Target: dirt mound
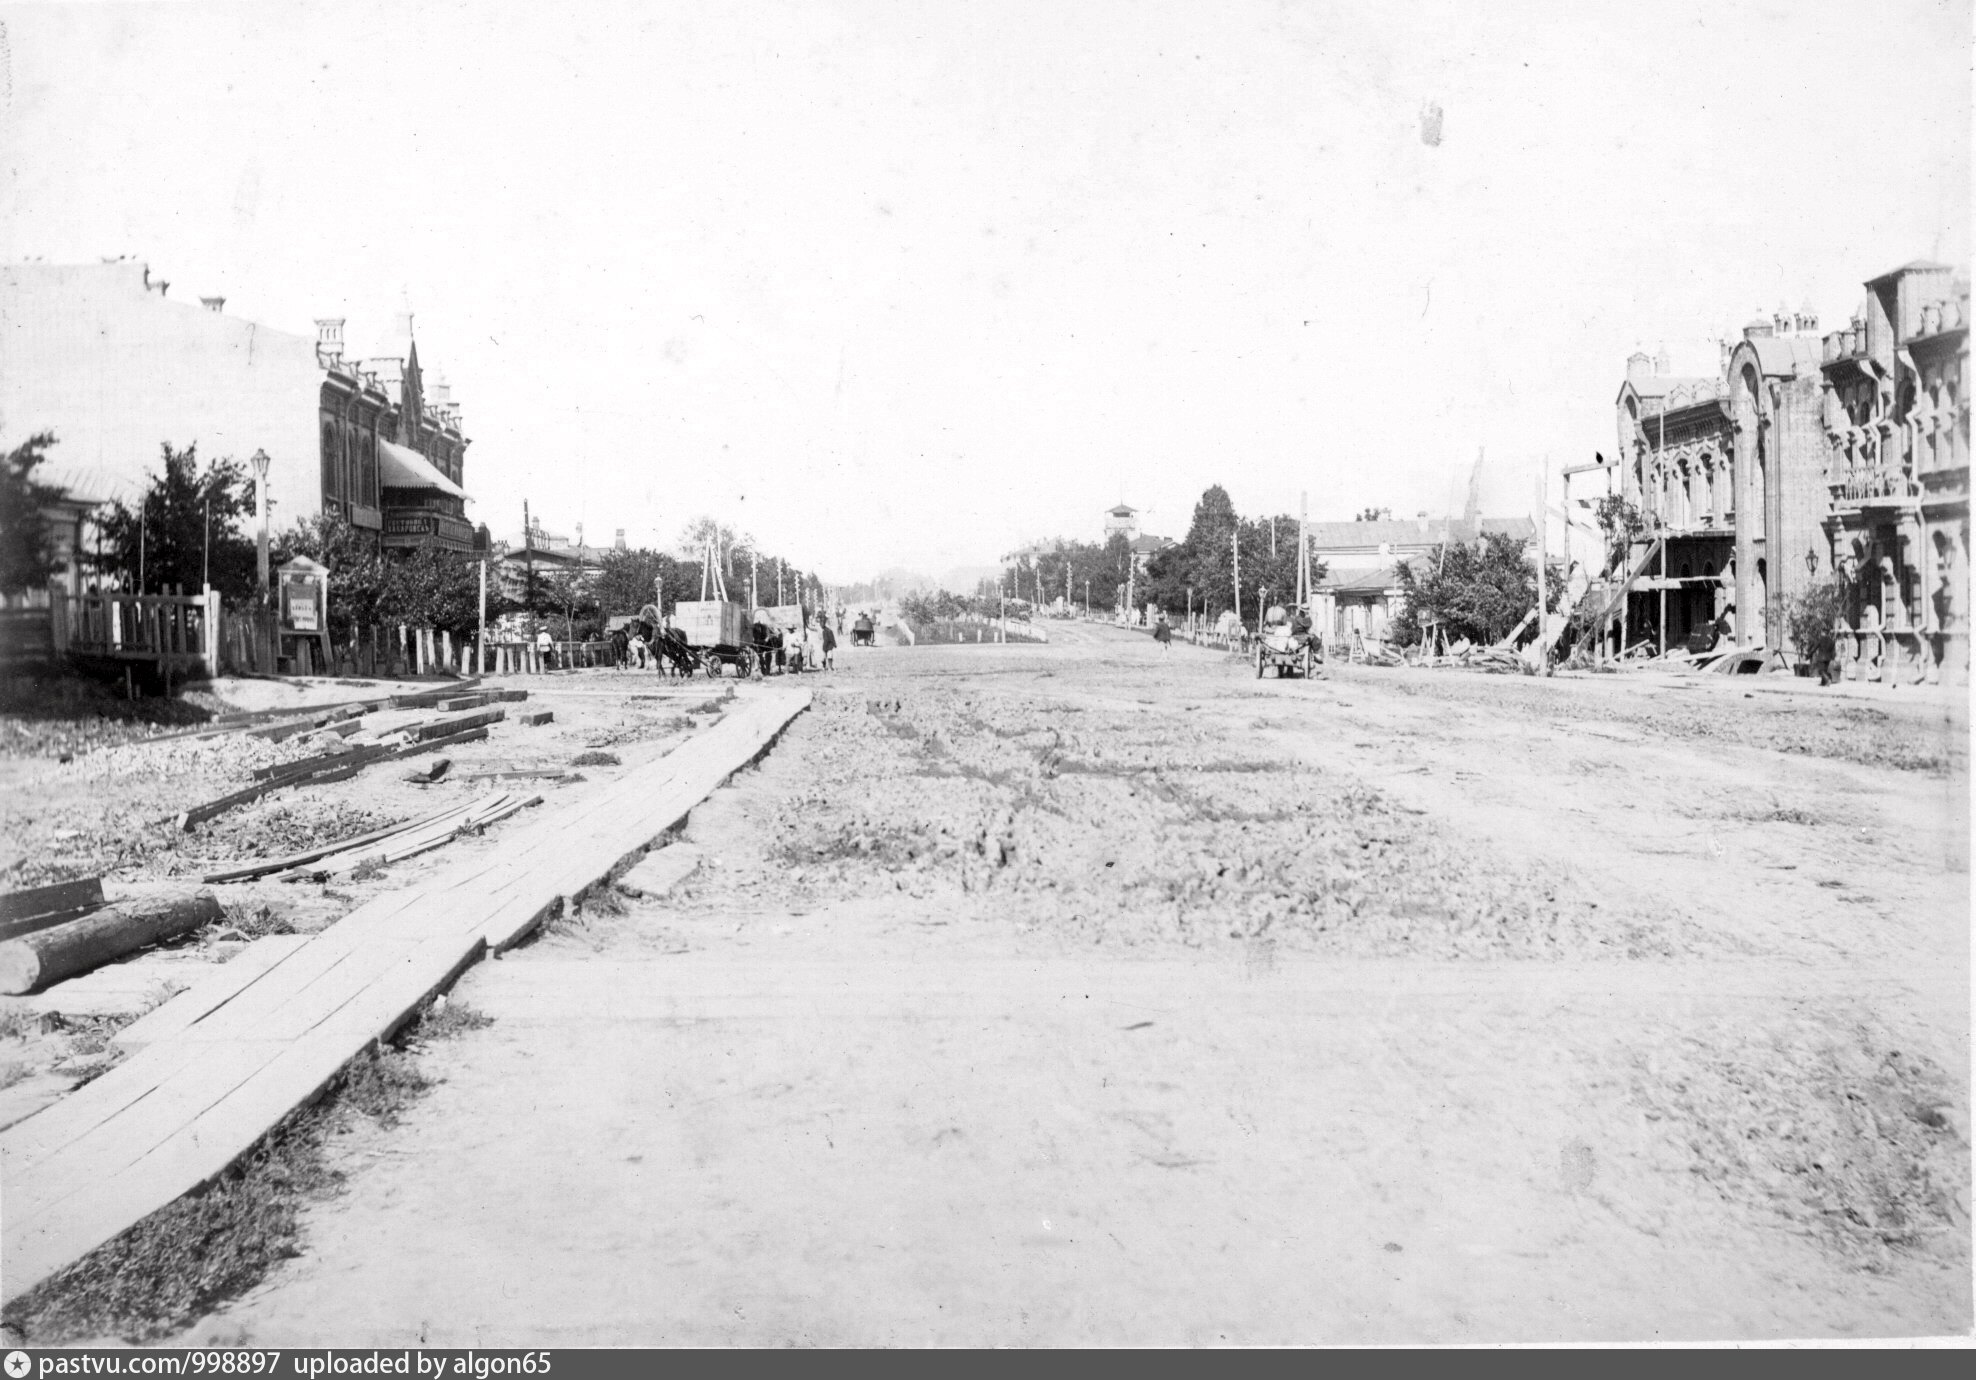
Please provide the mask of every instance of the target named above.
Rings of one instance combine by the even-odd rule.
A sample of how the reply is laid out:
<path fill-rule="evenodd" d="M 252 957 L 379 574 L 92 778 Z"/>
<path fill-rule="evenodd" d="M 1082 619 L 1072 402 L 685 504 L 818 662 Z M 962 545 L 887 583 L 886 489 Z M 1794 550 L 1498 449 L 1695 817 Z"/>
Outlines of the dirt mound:
<path fill-rule="evenodd" d="M 1896 1254 L 1922 1254 L 1966 1269 L 1969 1257 L 1969 1147 L 1957 1091 L 1941 1068 L 1923 1056 L 1899 1048 L 1886 1032 L 1864 1022 L 1845 1032 L 1823 1023 L 1804 1022 L 1765 1031 L 1724 1023 L 1689 1033 L 1672 1046 L 1636 1055 L 1630 1095 L 1651 1119 L 1668 1123 L 1667 1151 L 1724 1198 L 1814 1237 L 1865 1269 L 1884 1269 Z"/>
<path fill-rule="evenodd" d="M 995 894 L 1008 915 L 1094 940 L 1130 943 L 1264 938 L 1358 955 L 1537 956 L 1592 952 L 1669 956 L 1691 946 L 1677 922 L 1625 917 L 1573 892 L 1565 881 L 1499 867 L 1374 789 L 1274 755 L 1264 743 L 1237 754 L 1185 716 L 1074 706 L 1042 696 L 973 694 L 931 689 L 876 698 L 827 696 L 791 730 L 801 738 L 806 778 L 772 822 L 778 860 L 811 887 Z"/>

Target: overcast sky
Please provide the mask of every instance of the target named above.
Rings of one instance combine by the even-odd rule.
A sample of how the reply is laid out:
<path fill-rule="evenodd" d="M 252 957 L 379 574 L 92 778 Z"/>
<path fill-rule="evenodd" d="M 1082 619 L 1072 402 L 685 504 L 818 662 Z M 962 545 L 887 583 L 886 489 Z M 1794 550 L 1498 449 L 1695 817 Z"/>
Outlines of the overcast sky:
<path fill-rule="evenodd" d="M 1843 324 L 1868 277 L 1915 257 L 1968 260 L 1970 37 L 1967 3 L 1785 3 L 1087 3 L 515 4 L 347 0 L 334 4 L 0 6 L 10 60 L 0 258 L 140 256 L 184 298 L 224 293 L 230 312 L 308 334 L 314 316 L 345 315 L 356 351 L 410 304 L 426 368 L 445 373 L 465 411 L 476 518 L 515 531 L 524 497 L 552 528 L 670 543 L 690 516 L 714 511 L 837 580 L 904 563 L 937 575 L 1039 536 L 1098 536 L 1103 508 L 1124 497 L 1177 537 L 1202 487 L 1223 483 L 1241 509 L 1344 518 L 1368 504 L 1441 515 L 1484 445 L 1490 510 L 1528 512 L 1534 473 L 1611 449 L 1613 397 L 1631 349 L 1668 347 L 1679 372 L 1714 371 L 1719 337 L 1780 303 Z"/>

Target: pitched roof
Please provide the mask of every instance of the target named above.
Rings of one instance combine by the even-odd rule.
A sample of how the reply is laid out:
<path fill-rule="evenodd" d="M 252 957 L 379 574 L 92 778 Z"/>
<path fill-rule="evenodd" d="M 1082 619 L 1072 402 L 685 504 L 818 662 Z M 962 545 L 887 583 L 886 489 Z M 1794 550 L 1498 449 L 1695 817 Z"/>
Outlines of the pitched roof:
<path fill-rule="evenodd" d="M 1747 346 L 1755 353 L 1761 373 L 1766 376 L 1789 377 L 1807 366 L 1814 369 L 1822 362 L 1822 341 L 1808 336 L 1788 336 L 1784 337 L 1760 337 L 1742 342 L 1736 348 L 1740 350 Z"/>
<path fill-rule="evenodd" d="M 1325 577 L 1317 582 L 1317 589 L 1334 593 L 1382 593 L 1397 585 L 1397 561 L 1382 567 L 1344 569 L 1328 571 Z"/>

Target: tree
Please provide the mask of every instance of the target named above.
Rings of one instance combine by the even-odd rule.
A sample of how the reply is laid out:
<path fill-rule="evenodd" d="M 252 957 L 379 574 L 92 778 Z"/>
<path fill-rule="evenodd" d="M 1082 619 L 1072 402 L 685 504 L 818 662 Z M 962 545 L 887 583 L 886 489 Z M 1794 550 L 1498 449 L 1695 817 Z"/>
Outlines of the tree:
<path fill-rule="evenodd" d="M 661 580 L 666 598 L 677 601 L 685 584 L 680 577 L 680 565 L 673 557 L 646 549 L 609 552 L 603 559 L 591 591 L 601 613 L 608 616 L 633 613 L 657 599 Z M 692 583 L 690 597 L 697 598 L 699 582 L 696 563 Z"/>
<path fill-rule="evenodd" d="M 117 500 L 101 523 L 104 568 L 120 577 L 126 587 L 141 593 L 173 585 L 194 592 L 207 580 L 224 595 L 237 600 L 251 597 L 257 586 L 257 544 L 242 528 L 252 509 L 251 488 L 242 465 L 227 458 L 198 467 L 195 444 L 177 452 L 166 442 L 161 447 L 163 465 L 132 509 Z"/>
<path fill-rule="evenodd" d="M 1369 522 L 1391 520 L 1391 508 L 1367 507 L 1357 514 L 1355 520 L 1359 522 Z"/>
<path fill-rule="evenodd" d="M 271 564 L 281 564 L 302 555 L 326 567 L 329 572 L 329 623 L 332 637 L 347 638 L 355 626 L 375 626 L 386 621 L 385 607 L 388 579 L 386 564 L 374 535 L 356 528 L 338 514 L 321 514 L 306 519 L 279 535 L 272 545 Z"/>
<path fill-rule="evenodd" d="M 1607 571 L 1622 568 L 1633 543 L 1643 535 L 1646 529 L 1646 520 L 1639 507 L 1621 494 L 1609 494 L 1600 500 L 1595 510 L 1596 521 L 1606 537 Z"/>
<path fill-rule="evenodd" d="M 1404 605 L 1392 625 L 1391 640 L 1403 646 L 1421 642 L 1425 622 L 1439 622 L 1446 636 L 1486 644 L 1501 640 L 1529 613 L 1536 603 L 1536 571 L 1520 540 L 1502 533 L 1489 533 L 1476 543 L 1447 543 L 1414 562 L 1403 562 L 1396 569 L 1396 582 L 1404 593 Z M 1563 585 L 1562 572 L 1554 561 L 1548 565 L 1547 611 L 1556 609 Z"/>
<path fill-rule="evenodd" d="M 33 471 L 46 460 L 45 450 L 56 443 L 52 433 L 38 433 L 7 454 L 0 466 L 0 592 L 13 593 L 46 585 L 55 567 L 51 536 L 41 508 L 60 495 L 60 489 L 34 481 Z"/>
<path fill-rule="evenodd" d="M 1818 582 L 1792 596 L 1785 605 L 1785 630 L 1800 659 L 1818 675 L 1822 684 L 1838 679 L 1834 662 L 1837 652 L 1836 631 L 1843 603 L 1843 590 L 1837 581 L 1828 578 Z"/>

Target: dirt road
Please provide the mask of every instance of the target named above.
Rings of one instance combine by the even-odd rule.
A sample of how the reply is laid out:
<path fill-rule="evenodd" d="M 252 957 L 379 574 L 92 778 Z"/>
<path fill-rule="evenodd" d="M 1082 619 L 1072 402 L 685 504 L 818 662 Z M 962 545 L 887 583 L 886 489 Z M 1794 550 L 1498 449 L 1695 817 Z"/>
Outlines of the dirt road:
<path fill-rule="evenodd" d="M 424 1056 L 443 1083 L 393 1130 L 355 1133 L 337 1147 L 348 1191 L 310 1209 L 304 1254 L 186 1339 L 306 1344 L 1310 1342 L 1820 1337 L 1965 1333 L 1969 1328 L 1967 725 L 1927 703 L 1807 699 L 1616 679 L 1547 682 L 1404 670 L 1342 670 L 1316 683 L 1262 681 L 1221 655 L 1106 628 L 1053 628 L 1050 647 L 850 650 L 769 759 L 696 811 L 687 835 L 709 860 L 673 897 L 608 906 L 465 977 L 455 994 L 494 1022 Z"/>

